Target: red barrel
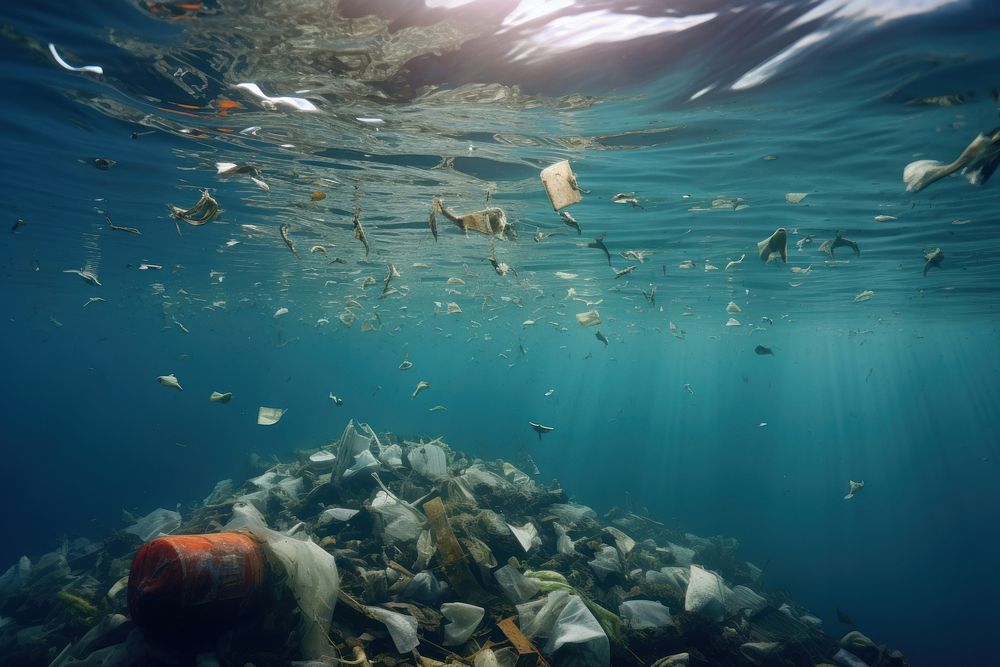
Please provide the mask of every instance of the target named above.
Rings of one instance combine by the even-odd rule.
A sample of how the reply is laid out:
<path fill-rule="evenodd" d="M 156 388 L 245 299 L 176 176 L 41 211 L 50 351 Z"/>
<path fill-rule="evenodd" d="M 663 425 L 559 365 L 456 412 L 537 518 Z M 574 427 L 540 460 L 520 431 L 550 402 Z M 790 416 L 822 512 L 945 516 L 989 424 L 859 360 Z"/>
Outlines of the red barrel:
<path fill-rule="evenodd" d="M 266 566 L 260 543 L 250 535 L 242 532 L 160 537 L 145 544 L 137 553 L 131 567 L 128 588 L 128 609 L 136 624 L 155 634 L 171 636 L 213 636 L 230 629 L 240 621 L 259 610 L 266 579 Z"/>

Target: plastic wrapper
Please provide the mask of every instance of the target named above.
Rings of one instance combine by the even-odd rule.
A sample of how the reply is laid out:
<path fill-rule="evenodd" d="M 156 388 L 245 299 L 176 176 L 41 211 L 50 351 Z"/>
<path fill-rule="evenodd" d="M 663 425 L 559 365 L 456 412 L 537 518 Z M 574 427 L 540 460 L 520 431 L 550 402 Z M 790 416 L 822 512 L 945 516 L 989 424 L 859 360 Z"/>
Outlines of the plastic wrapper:
<path fill-rule="evenodd" d="M 138 520 L 132 525 L 124 530 L 135 535 L 145 542 L 160 535 L 169 534 L 178 528 L 181 523 L 181 516 L 178 512 L 159 508 Z"/>
<path fill-rule="evenodd" d="M 442 448 L 433 444 L 425 444 L 414 448 L 408 453 L 408 461 L 415 472 L 425 478 L 434 481 L 448 477 L 446 454 Z"/>
<path fill-rule="evenodd" d="M 605 545 L 595 553 L 594 559 L 588 563 L 599 581 L 603 581 L 609 576 L 623 573 L 622 565 L 617 550 L 613 547 Z"/>
<path fill-rule="evenodd" d="M 508 600 L 515 604 L 523 603 L 535 596 L 540 591 L 540 585 L 537 580 L 526 577 L 515 568 L 508 564 L 494 571 L 494 577 Z"/>
<path fill-rule="evenodd" d="M 440 610 L 444 617 L 450 621 L 444 628 L 444 638 L 443 645 L 448 646 L 456 646 L 464 644 L 472 635 L 478 627 L 485 615 L 485 609 L 477 606 L 459 602 L 442 604 Z"/>
<path fill-rule="evenodd" d="M 419 645 L 418 628 L 418 621 L 411 616 L 395 612 L 379 607 L 366 607 L 367 611 L 374 617 L 385 625 L 396 648 L 400 654 L 408 653 Z"/>
<path fill-rule="evenodd" d="M 622 603 L 619 608 L 620 615 L 631 630 L 642 630 L 657 629 L 669 626 L 673 623 L 669 609 L 664 605 L 656 601 L 648 600 L 629 600 Z"/>
<path fill-rule="evenodd" d="M 668 566 L 662 568 L 658 571 L 648 571 L 645 575 L 646 580 L 655 584 L 668 584 L 675 587 L 683 592 L 686 590 L 689 577 L 689 568 Z"/>

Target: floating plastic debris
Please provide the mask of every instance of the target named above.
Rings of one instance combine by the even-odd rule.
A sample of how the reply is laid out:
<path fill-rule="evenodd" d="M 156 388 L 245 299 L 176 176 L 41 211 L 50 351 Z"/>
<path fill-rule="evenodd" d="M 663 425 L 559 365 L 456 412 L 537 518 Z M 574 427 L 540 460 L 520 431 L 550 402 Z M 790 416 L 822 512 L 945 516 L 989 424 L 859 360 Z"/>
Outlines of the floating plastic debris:
<path fill-rule="evenodd" d="M 860 249 L 857 243 L 844 237 L 842 232 L 838 230 L 834 239 L 828 240 L 820 244 L 819 250 L 832 257 L 834 256 L 834 250 L 839 247 L 849 247 L 854 251 L 855 255 L 860 255 Z"/>
<path fill-rule="evenodd" d="M 178 390 L 182 390 L 182 388 L 174 374 L 160 375 L 156 379 L 158 383 L 169 388 L 173 388 Z"/>
<path fill-rule="evenodd" d="M 596 309 L 593 309 L 585 312 L 576 314 L 575 317 L 578 323 L 583 326 L 593 326 L 601 324 L 601 321 L 599 313 Z"/>
<path fill-rule="evenodd" d="M 368 125 L 379 126 L 385 124 L 385 120 L 381 118 L 373 117 L 356 117 L 355 120 Z"/>
<path fill-rule="evenodd" d="M 72 273 L 77 275 L 82 279 L 89 284 L 97 286 L 102 286 L 98 279 L 97 275 L 93 272 L 85 269 L 69 269 L 62 271 L 65 273 Z"/>
<path fill-rule="evenodd" d="M 783 227 L 779 227 L 772 235 L 758 243 L 758 251 L 761 259 L 766 262 L 770 261 L 773 255 L 780 255 L 783 262 L 787 262 L 787 230 Z"/>
<path fill-rule="evenodd" d="M 328 196 L 324 192 L 320 191 L 313 191 L 310 196 L 311 201 L 316 202 L 324 200 Z"/>
<path fill-rule="evenodd" d="M 730 317 L 725 324 L 726 327 L 736 327 L 741 326 L 741 322 L 735 318 Z"/>
<path fill-rule="evenodd" d="M 553 209 L 557 211 L 580 201 L 582 192 L 576 178 L 568 161 L 563 160 L 547 167 L 541 171 L 540 177 Z"/>
<path fill-rule="evenodd" d="M 84 72 L 93 73 L 99 75 L 103 75 L 103 68 L 98 65 L 72 66 L 61 57 L 53 43 L 49 43 L 48 46 L 49 50 L 53 57 L 60 66 L 69 71 L 78 72 Z"/>
<path fill-rule="evenodd" d="M 273 313 L 272 317 L 276 319 L 288 313 L 289 309 L 285 307 L 280 307 Z"/>
<path fill-rule="evenodd" d="M 859 482 L 849 481 L 850 490 L 848 494 L 843 497 L 846 500 L 853 499 L 857 492 L 865 486 L 865 482 L 863 481 Z"/>
<path fill-rule="evenodd" d="M 725 265 L 724 271 L 729 271 L 734 268 L 742 264 L 746 256 L 745 254 L 742 254 L 739 260 L 730 261 Z"/>
<path fill-rule="evenodd" d="M 183 209 L 168 203 L 167 206 L 173 216 L 180 219 L 193 226 L 200 226 L 209 222 L 222 212 L 217 201 L 212 197 L 206 189 L 201 191 L 201 196 L 196 204 L 190 208 Z"/>
<path fill-rule="evenodd" d="M 450 314 L 457 314 L 462 313 L 462 310 L 458 304 L 454 302 L 449 302 L 447 305 L 447 312 Z"/>
<path fill-rule="evenodd" d="M 210 395 L 209 399 L 211 402 L 222 403 L 229 403 L 232 397 L 232 392 L 228 392 L 222 393 L 217 391 L 213 391 Z"/>
<path fill-rule="evenodd" d="M 866 301 L 872 298 L 876 293 L 872 290 L 865 290 L 856 295 L 853 300 L 855 303 L 860 302 Z"/>
<path fill-rule="evenodd" d="M 268 407 L 260 406 L 258 411 L 257 424 L 260 425 L 273 425 L 279 422 L 286 410 L 286 409 Z"/>
<path fill-rule="evenodd" d="M 808 195 L 807 193 L 796 192 L 798 193 L 788 193 L 784 196 L 787 203 L 793 204 L 797 204 L 804 200 Z"/>
<path fill-rule="evenodd" d="M 317 107 L 307 99 L 287 96 L 273 97 L 266 95 L 256 83 L 239 83 L 234 87 L 248 92 L 259 100 L 262 107 L 268 110 L 276 110 L 280 106 L 284 106 L 298 111 L 309 112 L 318 111 Z"/>
<path fill-rule="evenodd" d="M 986 183 L 1000 164 L 1000 127 L 987 134 L 981 133 L 967 146 L 956 160 L 947 165 L 934 160 L 917 160 L 906 165 L 903 172 L 903 179 L 907 192 L 918 192 L 931 184 L 960 169 L 968 181 L 974 185 L 982 185 Z"/>
<path fill-rule="evenodd" d="M 739 305 L 734 302 L 735 301 L 730 301 L 726 308 L 726 312 L 731 314 L 743 312 Z"/>
<path fill-rule="evenodd" d="M 411 395 L 411 398 L 414 398 L 423 391 L 430 388 L 430 384 L 424 380 L 420 380 L 417 384 L 415 389 Z"/>
<path fill-rule="evenodd" d="M 84 303 L 83 307 L 85 308 L 94 303 L 103 302 L 107 300 L 101 297 L 91 297 Z"/>
<path fill-rule="evenodd" d="M 926 276 L 929 270 L 934 267 L 940 268 L 945 255 L 938 246 L 932 248 L 928 248 L 923 251 L 923 256 L 925 263 L 923 270 L 923 275 Z"/>
<path fill-rule="evenodd" d="M 533 430 L 535 430 L 538 435 L 539 440 L 541 440 L 541 435 L 549 433 L 555 430 L 555 428 L 538 423 L 529 421 L 529 424 Z"/>
<path fill-rule="evenodd" d="M 877 222 L 882 222 L 893 221 L 897 220 L 897 217 L 889 215 L 882 214 L 876 215 L 873 219 Z"/>

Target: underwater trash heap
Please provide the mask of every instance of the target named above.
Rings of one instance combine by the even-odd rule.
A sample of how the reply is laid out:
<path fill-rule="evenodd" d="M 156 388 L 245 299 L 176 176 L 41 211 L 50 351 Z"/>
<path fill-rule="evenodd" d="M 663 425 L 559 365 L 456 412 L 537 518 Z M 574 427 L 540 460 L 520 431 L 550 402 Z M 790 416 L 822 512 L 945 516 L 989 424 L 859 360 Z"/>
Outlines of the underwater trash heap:
<path fill-rule="evenodd" d="M 202 503 L 176 511 L 159 508 L 99 540 L 68 539 L 56 550 L 33 561 L 24 556 L 0 577 L 0 664 L 9 665 L 91 666 L 172 665 L 466 665 L 475 667 L 648 665 L 665 666 L 727 665 L 904 667 L 904 657 L 853 630 L 838 640 L 824 631 L 821 620 L 765 584 L 762 569 L 738 558 L 736 540 L 683 533 L 652 518 L 615 508 L 601 517 L 557 486 L 542 485 L 509 462 L 475 459 L 439 439 L 410 441 L 351 420 L 338 440 L 267 469 L 241 484 L 222 479 Z"/>

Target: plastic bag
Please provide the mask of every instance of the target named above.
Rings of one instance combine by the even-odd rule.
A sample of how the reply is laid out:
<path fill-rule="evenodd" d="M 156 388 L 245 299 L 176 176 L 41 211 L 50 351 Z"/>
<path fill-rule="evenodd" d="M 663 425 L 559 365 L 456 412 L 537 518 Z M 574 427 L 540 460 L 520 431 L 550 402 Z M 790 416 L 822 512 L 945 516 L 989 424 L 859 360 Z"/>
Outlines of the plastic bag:
<path fill-rule="evenodd" d="M 443 604 L 440 608 L 441 613 L 451 622 L 444 626 L 444 638 L 443 645 L 448 646 L 457 646 L 465 643 L 477 629 L 485 614 L 485 608 L 460 602 Z"/>
<path fill-rule="evenodd" d="M 541 544 L 537 529 L 529 520 L 524 525 L 519 527 L 510 524 L 506 524 L 510 531 L 514 536 L 522 548 L 526 553 L 530 551 L 532 547 Z"/>
<path fill-rule="evenodd" d="M 572 503 L 557 503 L 548 507 L 547 512 L 556 515 L 562 524 L 572 527 L 579 523 L 585 519 L 597 519 L 597 513 L 592 509 L 583 505 Z"/>
<path fill-rule="evenodd" d="M 575 553 L 575 543 L 569 536 L 567 531 L 562 525 L 555 521 L 552 525 L 557 536 L 556 547 L 557 553 L 565 555 Z"/>
<path fill-rule="evenodd" d="M 408 653 L 419 645 L 418 628 L 418 621 L 411 616 L 395 612 L 379 607 L 364 607 L 368 612 L 386 626 L 397 650 L 401 654 Z"/>
<path fill-rule="evenodd" d="M 669 609 L 664 605 L 656 601 L 648 600 L 629 600 L 622 603 L 619 608 L 620 615 L 632 630 L 639 630 L 656 629 L 666 627 L 673 623 Z"/>
<path fill-rule="evenodd" d="M 606 545 L 596 552 L 594 560 L 588 562 L 599 581 L 604 581 L 608 576 L 623 573 L 622 565 L 617 550 L 613 547 Z"/>
<path fill-rule="evenodd" d="M 426 568 L 436 551 L 435 543 L 433 537 L 432 531 L 428 529 L 421 532 L 417 539 L 416 550 L 417 548 L 417 558 L 414 564 L 413 569 L 418 571 Z"/>
<path fill-rule="evenodd" d="M 748 608 L 752 614 L 763 609 L 768 606 L 768 601 L 748 587 L 742 585 L 738 585 L 731 589 L 727 589 L 725 602 L 728 610 L 733 612 Z"/>
<path fill-rule="evenodd" d="M 579 596 L 572 595 L 560 612 L 544 651 L 551 656 L 559 653 L 558 665 L 588 667 L 602 667 L 610 665 L 610 641 L 601 626 Z"/>
<path fill-rule="evenodd" d="M 520 571 L 508 564 L 494 571 L 495 579 L 505 595 L 512 603 L 517 604 L 525 602 L 533 597 L 540 591 L 540 585 L 537 580 L 525 577 Z"/>
<path fill-rule="evenodd" d="M 427 522 L 418 517 L 419 513 L 407 507 L 394 498 L 390 496 L 384 491 L 379 491 L 371 502 L 371 509 L 379 514 L 384 519 L 384 538 L 387 543 L 404 542 L 416 539 Z"/>
<path fill-rule="evenodd" d="M 378 457 L 382 464 L 390 468 L 397 468 L 402 466 L 402 456 L 403 452 L 401 446 L 397 444 L 393 444 L 385 447 L 381 447 Z"/>
<path fill-rule="evenodd" d="M 352 419 L 346 427 L 337 446 L 334 479 L 339 479 L 343 477 L 345 471 L 356 462 L 356 457 L 363 452 L 369 450 L 373 439 L 371 435 L 362 435 L 355 427 Z"/>

